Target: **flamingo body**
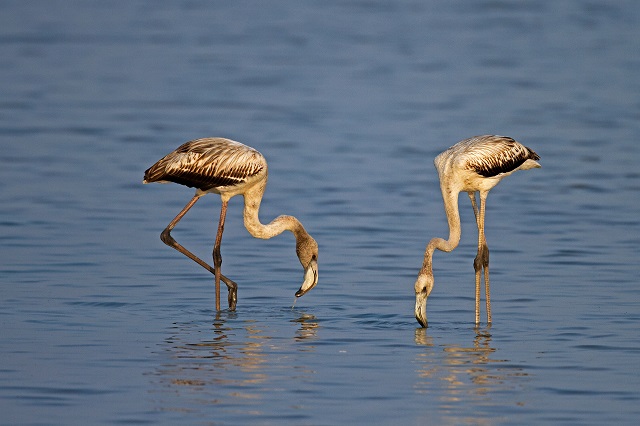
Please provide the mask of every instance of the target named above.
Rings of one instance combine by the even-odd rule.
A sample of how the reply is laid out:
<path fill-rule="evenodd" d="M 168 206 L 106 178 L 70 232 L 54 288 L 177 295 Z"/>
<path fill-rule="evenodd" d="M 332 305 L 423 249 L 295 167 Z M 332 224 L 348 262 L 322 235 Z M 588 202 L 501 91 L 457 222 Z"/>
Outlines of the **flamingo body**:
<path fill-rule="evenodd" d="M 267 164 L 263 155 L 255 149 L 238 142 L 221 138 L 204 138 L 187 142 L 161 159 L 145 171 L 144 184 L 153 182 L 166 183 L 172 182 L 195 188 L 204 193 L 211 192 L 221 194 L 238 195 L 252 182 L 267 178 Z"/>
<path fill-rule="evenodd" d="M 524 170 L 541 166 L 537 162 L 540 158 L 534 151 L 509 137 L 490 135 L 484 135 L 463 140 L 438 155 L 434 161 L 440 180 L 450 189 L 456 189 L 460 192 L 488 191 L 498 184 L 503 178 L 518 170 Z"/>

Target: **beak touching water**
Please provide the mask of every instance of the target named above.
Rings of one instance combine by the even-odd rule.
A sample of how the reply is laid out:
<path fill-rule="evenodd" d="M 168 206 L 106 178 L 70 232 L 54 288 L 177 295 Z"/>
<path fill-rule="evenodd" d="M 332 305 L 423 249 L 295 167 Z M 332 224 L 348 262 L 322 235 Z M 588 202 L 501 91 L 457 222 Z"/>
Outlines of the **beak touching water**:
<path fill-rule="evenodd" d="M 415 313 L 415 317 L 418 322 L 422 327 L 426 328 L 428 325 L 426 313 L 427 295 L 427 291 L 416 292 Z"/>
<path fill-rule="evenodd" d="M 295 294 L 296 297 L 301 297 L 313 288 L 317 284 L 318 280 L 318 267 L 316 259 L 312 259 L 309 263 L 305 269 L 304 274 L 304 279 L 302 284 L 299 290 Z"/>

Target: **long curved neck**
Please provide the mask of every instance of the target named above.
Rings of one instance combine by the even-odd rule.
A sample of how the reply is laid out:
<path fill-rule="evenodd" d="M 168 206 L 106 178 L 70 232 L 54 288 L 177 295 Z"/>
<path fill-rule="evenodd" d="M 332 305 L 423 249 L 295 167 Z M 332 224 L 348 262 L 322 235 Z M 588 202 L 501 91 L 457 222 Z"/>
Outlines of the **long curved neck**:
<path fill-rule="evenodd" d="M 283 215 L 276 218 L 266 225 L 261 223 L 259 219 L 259 209 L 267 181 L 247 190 L 244 194 L 244 210 L 243 214 L 245 227 L 253 237 L 263 239 L 269 239 L 278 235 L 287 230 L 293 233 L 297 242 L 300 238 L 309 235 L 296 217 Z"/>
<path fill-rule="evenodd" d="M 443 186 L 442 191 L 444 206 L 449 228 L 449 236 L 448 241 L 438 237 L 431 239 L 426 248 L 421 273 L 432 275 L 432 260 L 433 254 L 436 249 L 446 252 L 450 252 L 456 248 L 460 242 L 461 232 L 460 218 L 458 204 L 458 200 L 459 192 L 455 191 L 448 191 Z"/>

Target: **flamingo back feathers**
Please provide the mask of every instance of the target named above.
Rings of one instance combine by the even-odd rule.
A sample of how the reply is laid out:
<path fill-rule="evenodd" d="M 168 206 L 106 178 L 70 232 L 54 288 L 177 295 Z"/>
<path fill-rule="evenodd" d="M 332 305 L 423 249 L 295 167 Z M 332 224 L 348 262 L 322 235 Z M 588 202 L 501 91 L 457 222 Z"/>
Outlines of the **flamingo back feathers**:
<path fill-rule="evenodd" d="M 266 159 L 256 150 L 238 142 L 222 138 L 204 138 L 187 142 L 157 162 L 145 172 L 144 183 L 159 182 L 172 182 L 206 191 L 216 188 L 239 185 L 267 169 Z"/>
<path fill-rule="evenodd" d="M 531 167 L 541 167 L 535 162 L 541 158 L 531 149 L 521 144 L 512 138 L 503 136 L 489 135 L 483 135 L 470 138 L 462 141 L 445 151 L 444 154 L 450 151 L 449 155 L 455 155 L 457 164 L 464 169 L 471 170 L 484 177 L 493 177 L 503 174 L 507 174 L 516 170 L 529 160 L 532 161 Z"/>

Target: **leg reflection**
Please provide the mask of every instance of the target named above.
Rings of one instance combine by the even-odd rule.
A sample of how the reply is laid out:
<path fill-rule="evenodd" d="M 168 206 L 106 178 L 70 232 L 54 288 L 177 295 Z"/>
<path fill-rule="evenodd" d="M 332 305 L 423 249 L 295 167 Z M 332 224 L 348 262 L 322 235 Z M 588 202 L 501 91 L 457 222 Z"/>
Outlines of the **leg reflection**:
<path fill-rule="evenodd" d="M 278 325 L 271 327 L 268 320 L 241 320 L 236 312 L 218 311 L 213 322 L 208 324 L 200 318 L 188 323 L 177 323 L 173 325 L 170 336 L 166 338 L 159 356 L 163 358 L 159 363 L 154 373 L 150 375 L 159 410 L 184 411 L 197 411 L 200 406 L 206 412 L 206 406 L 213 404 L 225 409 L 256 413 L 282 388 L 282 381 L 291 376 L 297 379 L 311 376 L 316 373 L 301 362 L 305 357 L 298 358 L 295 354 L 314 352 L 316 348 L 314 342 L 321 327 L 314 316 L 298 311 L 285 310 L 269 314 L 277 316 Z M 281 315 L 289 316 L 289 322 L 283 321 Z M 209 319 L 210 312 L 202 315 Z"/>
<path fill-rule="evenodd" d="M 436 338 L 427 334 L 429 329 L 417 329 L 415 335 L 415 344 L 423 348 L 416 356 L 416 378 L 415 391 L 426 396 L 439 395 L 438 407 L 447 420 L 455 424 L 474 422 L 479 418 L 465 417 L 466 409 L 471 406 L 491 407 L 493 403 L 503 397 L 505 391 L 512 391 L 523 385 L 524 378 L 529 375 L 521 368 L 513 367 L 508 360 L 496 356 L 499 352 L 492 343 L 491 326 L 481 328 L 476 326 L 473 338 L 468 340 L 469 344 L 459 343 L 439 343 L 446 338 L 451 339 L 451 336 Z M 461 332 L 456 337 L 464 337 Z M 518 406 L 523 401 L 515 401 Z M 511 392 L 514 396 L 519 394 Z M 478 412 L 479 417 L 483 412 Z M 474 402 L 479 404 L 469 404 Z"/>

